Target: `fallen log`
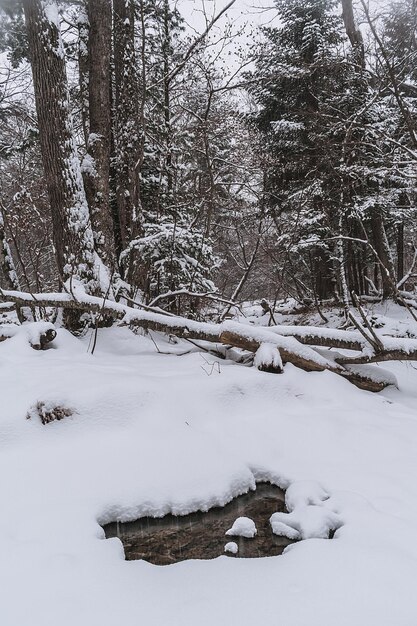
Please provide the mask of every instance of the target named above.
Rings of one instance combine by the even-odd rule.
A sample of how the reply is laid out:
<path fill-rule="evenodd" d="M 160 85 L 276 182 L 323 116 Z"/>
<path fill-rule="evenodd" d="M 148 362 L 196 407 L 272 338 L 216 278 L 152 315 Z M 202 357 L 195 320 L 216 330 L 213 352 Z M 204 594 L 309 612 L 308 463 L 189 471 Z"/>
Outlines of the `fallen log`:
<path fill-rule="evenodd" d="M 139 310 L 125 304 L 111 301 L 87 294 L 79 287 L 74 287 L 72 295 L 68 293 L 52 293 L 30 294 L 29 293 L 0 290 L 3 297 L 14 301 L 17 306 L 28 306 L 45 308 L 49 307 L 71 309 L 97 313 L 119 320 L 121 325 L 138 326 L 143 328 L 172 334 L 180 338 L 187 338 L 212 342 L 219 341 L 219 331 L 220 325 L 198 322 L 169 314 L 151 312 L 144 310 Z"/>
<path fill-rule="evenodd" d="M 360 351 L 364 349 L 365 343 L 364 338 L 357 332 L 319 327 L 301 326 L 284 326 L 281 325 L 268 327 L 268 330 L 283 336 L 292 336 L 304 345 L 323 347 L 329 347 L 333 348 Z"/>
<path fill-rule="evenodd" d="M 365 350 L 359 354 L 353 356 L 337 355 L 336 362 L 342 365 L 363 365 L 381 362 L 394 361 L 413 361 L 417 360 L 417 339 L 400 338 L 383 335 L 379 336 L 382 347 L 379 351 Z"/>
<path fill-rule="evenodd" d="M 314 358 L 312 359 L 298 349 L 289 350 L 288 345 L 283 348 L 281 344 L 279 351 L 283 363 L 290 363 L 299 368 L 309 372 L 328 371 L 340 375 L 359 388 L 363 390 L 374 392 L 378 392 L 391 385 L 396 386 L 397 382 L 395 378 L 391 373 L 376 368 L 366 368 L 361 366 L 349 365 L 340 367 L 341 363 L 330 353 L 331 359 L 324 356 L 322 352 L 317 352 L 310 348 L 309 356 L 313 352 Z M 239 334 L 228 331 L 224 331 L 220 337 L 221 341 L 248 351 L 257 353 L 264 344 L 258 342 L 254 339 L 249 339 Z M 264 361 L 262 371 L 279 373 L 281 372 L 274 372 L 274 364 L 273 362 L 268 366 Z M 295 339 L 292 337 L 286 337 L 285 339 Z M 249 326 L 250 331 L 254 330 Z M 258 332 L 264 329 L 257 329 Z M 320 362 L 319 358 L 324 359 Z M 276 341 L 275 345 L 280 342 Z"/>
<path fill-rule="evenodd" d="M 3 302 L 1 303 L 0 304 L 0 314 L 3 313 L 5 313 L 13 311 L 16 309 L 15 303 L 13 302 Z"/>
<path fill-rule="evenodd" d="M 337 373 L 344 367 L 334 364 L 321 357 L 310 348 L 308 353 L 297 350 L 296 342 L 297 340 L 291 337 L 286 338 L 282 338 L 278 335 L 272 335 L 270 342 L 278 348 L 283 362 L 292 364 L 306 371 L 323 371 L 328 369 Z M 236 331 L 224 330 L 220 335 L 220 342 L 224 344 L 229 345 L 253 352 L 257 352 L 263 342 L 259 339 L 258 341 Z M 287 342 L 285 346 L 280 339 L 289 340 L 293 340 L 291 348 Z M 266 334 L 265 342 L 269 339 Z"/>
<path fill-rule="evenodd" d="M 361 353 L 353 356 L 338 355 L 334 362 L 341 365 L 360 365 L 391 361 L 404 361 L 417 360 L 417 339 L 398 338 L 380 334 L 378 338 L 382 346 L 378 351 L 372 350 L 365 340 L 356 332 L 311 327 L 292 327 L 276 326 L 268 329 L 286 336 L 291 336 L 295 338 L 301 343 L 313 346 L 356 351 Z"/>
<path fill-rule="evenodd" d="M 171 334 L 181 338 L 211 342 L 239 348 L 254 353 L 258 351 L 263 343 L 269 345 L 270 362 L 263 356 L 261 370 L 278 372 L 282 371 L 280 362 L 289 363 L 306 371 L 322 372 L 326 370 L 343 376 L 362 389 L 377 391 L 394 382 L 378 377 L 353 366 L 386 360 L 400 359 L 417 360 L 417 340 L 398 340 L 381 336 L 382 351 L 376 352 L 359 333 L 311 327 L 260 327 L 228 321 L 218 324 L 203 323 L 176 316 L 144 310 L 139 310 L 125 304 L 110 301 L 86 294 L 82 286 L 74 284 L 70 293 L 27 294 L 22 292 L 0 291 L 3 298 L 20 306 L 69 308 L 100 313 L 118 320 L 121 325 L 137 326 L 142 328 Z M 348 349 L 361 352 L 358 356 L 348 357 L 338 354 L 330 353 L 326 354 L 311 346 L 317 346 Z"/>
<path fill-rule="evenodd" d="M 360 366 L 351 365 L 347 365 L 344 371 L 340 372 L 341 376 L 346 378 L 357 387 L 361 389 L 373 392 L 379 392 L 389 386 L 397 386 L 397 381 L 395 377 L 392 373 L 377 367 L 358 365 Z"/>
<path fill-rule="evenodd" d="M 408 352 L 400 349 L 395 350 L 384 350 L 376 354 L 366 355 L 361 354 L 357 356 L 342 356 L 337 358 L 336 362 L 342 366 L 351 365 L 361 365 L 392 361 L 417 361 L 417 349 Z"/>
<path fill-rule="evenodd" d="M 123 307 L 118 308 L 118 303 L 111 302 L 111 306 L 106 305 L 106 300 L 85 294 L 85 299 L 78 299 L 75 295 L 73 296 L 69 293 L 44 293 L 34 294 L 23 292 L 0 290 L 2 297 L 13 302 L 15 307 L 45 308 L 63 308 L 89 312 L 102 313 L 111 317 L 122 319 L 125 311 Z"/>

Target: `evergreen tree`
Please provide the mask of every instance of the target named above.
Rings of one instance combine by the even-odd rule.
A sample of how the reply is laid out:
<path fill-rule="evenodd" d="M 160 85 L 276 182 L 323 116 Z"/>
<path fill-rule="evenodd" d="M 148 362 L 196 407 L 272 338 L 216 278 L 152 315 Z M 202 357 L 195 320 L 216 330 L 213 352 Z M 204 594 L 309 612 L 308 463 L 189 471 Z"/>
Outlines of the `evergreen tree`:
<path fill-rule="evenodd" d="M 340 192 L 340 175 L 338 171 L 342 158 L 343 134 L 338 120 L 346 115 L 351 105 L 349 94 L 349 67 L 345 63 L 340 45 L 342 41 L 342 23 L 334 11 L 336 3 L 332 0 L 277 0 L 276 4 L 279 11 L 281 27 L 264 29 L 264 40 L 257 55 L 257 72 L 253 77 L 261 78 L 252 91 L 257 107 L 253 120 L 263 134 L 267 150 L 265 157 L 267 198 L 270 212 L 278 228 L 278 244 L 283 253 L 299 257 L 296 268 L 311 283 L 314 294 L 321 299 L 333 294 L 331 253 L 332 248 L 326 241 L 336 230 L 343 199 Z"/>
<path fill-rule="evenodd" d="M 385 296 L 395 292 L 395 270 L 385 226 L 395 220 L 395 210 L 409 185 L 409 170 L 401 164 L 401 151 L 393 144 L 401 125 L 401 114 L 396 99 L 381 90 L 381 84 L 366 69 L 362 40 L 344 5 L 345 28 L 353 45 L 350 54 L 346 54 L 342 17 L 335 11 L 336 3 L 330 0 L 286 1 L 277 0 L 282 26 L 264 30 L 265 38 L 258 54 L 259 85 L 252 90 L 257 106 L 253 121 L 265 136 L 268 204 L 278 232 L 278 250 L 298 295 L 310 291 L 314 297 L 324 298 L 341 293 L 346 301 L 348 288 L 364 294 L 369 289 L 368 271 L 375 266 L 377 271 L 371 278 L 376 285 L 380 278 Z M 361 243 L 353 241 L 366 238 L 371 241 L 378 257 Z M 268 57 L 269 72 L 261 73 Z M 338 237 L 345 237 L 349 242 L 336 241 Z"/>
<path fill-rule="evenodd" d="M 142 67 L 141 86 L 146 95 L 144 103 L 144 156 L 141 171 L 141 200 L 144 211 L 158 219 L 163 216 L 174 215 L 176 177 L 175 160 L 179 150 L 177 144 L 179 131 L 178 126 L 173 124 L 173 118 L 178 112 L 178 100 L 181 96 L 182 86 L 180 81 L 170 79 L 171 73 L 180 60 L 182 47 L 181 35 L 184 29 L 183 20 L 175 7 L 171 7 L 167 0 L 141 0 L 141 13 L 142 27 L 140 35 L 141 41 L 141 49 L 140 54 Z"/>

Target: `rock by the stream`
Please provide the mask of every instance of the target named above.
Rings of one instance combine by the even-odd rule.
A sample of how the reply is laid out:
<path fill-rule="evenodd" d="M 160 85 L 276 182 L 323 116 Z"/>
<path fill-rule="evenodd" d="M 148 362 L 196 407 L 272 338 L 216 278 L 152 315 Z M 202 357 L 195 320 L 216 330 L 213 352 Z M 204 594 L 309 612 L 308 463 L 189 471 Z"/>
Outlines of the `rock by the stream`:
<path fill-rule="evenodd" d="M 237 554 L 238 550 L 238 544 L 234 542 L 229 542 L 225 545 L 224 550 L 226 553 Z"/>
<path fill-rule="evenodd" d="M 236 536 L 248 538 L 253 538 L 257 534 L 257 530 L 255 524 L 253 520 L 247 517 L 238 517 L 235 521 L 230 529 L 227 530 L 225 534 L 231 536 Z"/>

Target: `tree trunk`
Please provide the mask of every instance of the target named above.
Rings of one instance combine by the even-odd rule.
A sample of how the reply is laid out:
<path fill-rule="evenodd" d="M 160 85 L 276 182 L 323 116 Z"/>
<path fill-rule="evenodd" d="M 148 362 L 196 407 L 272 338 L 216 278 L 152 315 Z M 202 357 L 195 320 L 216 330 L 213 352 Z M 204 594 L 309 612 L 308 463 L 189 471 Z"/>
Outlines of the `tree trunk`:
<path fill-rule="evenodd" d="M 164 117 L 166 140 L 166 154 L 165 161 L 167 180 L 167 187 L 169 199 L 167 203 L 171 203 L 171 196 L 173 189 L 172 154 L 171 119 L 170 90 L 170 80 L 169 76 L 170 65 L 169 61 L 171 44 L 169 8 L 169 0 L 164 0 L 164 38 L 162 47 L 163 57 L 163 69 L 164 91 Z"/>
<path fill-rule="evenodd" d="M 117 176 L 116 195 L 120 225 L 120 231 L 122 247 L 126 248 L 131 239 L 138 233 L 139 221 L 139 187 L 138 164 L 141 136 L 139 125 L 138 83 L 134 42 L 134 0 L 114 0 L 114 55 L 115 77 L 115 143 Z"/>
<path fill-rule="evenodd" d="M 0 211 L 0 256 L 1 284 L 7 288 L 13 290 L 20 290 L 20 287 L 9 244 L 6 235 L 4 225 L 3 217 Z"/>
<path fill-rule="evenodd" d="M 78 40 L 78 60 L 79 80 L 81 119 L 85 146 L 87 149 L 89 132 L 89 79 L 88 56 L 88 48 L 89 26 L 86 5 L 80 7 L 77 18 Z"/>
<path fill-rule="evenodd" d="M 361 33 L 356 24 L 353 11 L 352 0 L 342 0 L 342 15 L 344 22 L 346 33 L 352 46 L 354 54 L 359 65 L 363 68 L 365 67 L 365 59 L 363 38 Z"/>
<path fill-rule="evenodd" d="M 318 300 L 321 301 L 332 297 L 333 293 L 333 287 L 331 277 L 331 267 L 328 252 L 320 248 L 316 248 L 313 259 L 313 273 L 314 293 Z"/>
<path fill-rule="evenodd" d="M 405 236 L 405 226 L 403 218 L 397 225 L 397 239 L 396 243 L 397 261 L 397 282 L 401 281 L 405 274 L 405 251 L 404 247 L 405 241 L 404 234 Z M 401 192 L 399 199 L 399 208 L 401 212 L 410 207 L 410 200 L 406 192 Z"/>
<path fill-rule="evenodd" d="M 404 269 L 404 223 L 403 221 L 398 224 L 397 229 L 397 283 L 404 277 L 405 270 Z"/>
<path fill-rule="evenodd" d="M 378 209 L 374 209 L 371 218 L 371 224 L 374 246 L 380 260 L 380 270 L 382 283 L 383 297 L 385 298 L 394 296 L 395 290 L 395 269 L 386 233 L 382 215 Z"/>
<path fill-rule="evenodd" d="M 82 281 L 90 292 L 95 290 L 96 284 L 94 265 L 94 246 L 89 214 L 74 137 L 70 111 L 65 56 L 60 30 L 58 11 L 55 3 L 48 0 L 24 0 L 24 8 L 32 70 L 42 158 L 52 215 L 54 244 L 61 281 L 74 277 Z"/>
<path fill-rule="evenodd" d="M 111 82 L 110 74 L 111 60 L 111 3 L 107 0 L 87 0 L 87 9 L 89 28 L 88 44 L 89 94 L 89 133 L 87 145 L 87 153 L 83 163 L 83 171 L 94 236 L 96 250 L 100 258 L 110 271 L 114 271 L 117 265 L 116 260 L 113 218 L 110 205 L 110 144 L 111 110 L 110 94 Z"/>

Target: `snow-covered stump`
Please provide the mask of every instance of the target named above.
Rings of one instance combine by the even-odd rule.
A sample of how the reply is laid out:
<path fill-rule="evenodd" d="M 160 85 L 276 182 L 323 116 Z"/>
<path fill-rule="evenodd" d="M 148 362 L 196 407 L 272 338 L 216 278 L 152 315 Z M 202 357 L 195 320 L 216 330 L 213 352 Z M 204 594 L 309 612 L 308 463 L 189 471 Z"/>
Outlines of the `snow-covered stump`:
<path fill-rule="evenodd" d="M 36 350 L 45 350 L 51 342 L 56 338 L 56 331 L 54 325 L 48 322 L 34 322 L 21 325 L 13 324 L 8 324 L 0 326 L 0 342 L 10 339 L 19 335 L 25 337 L 32 348 Z"/>

